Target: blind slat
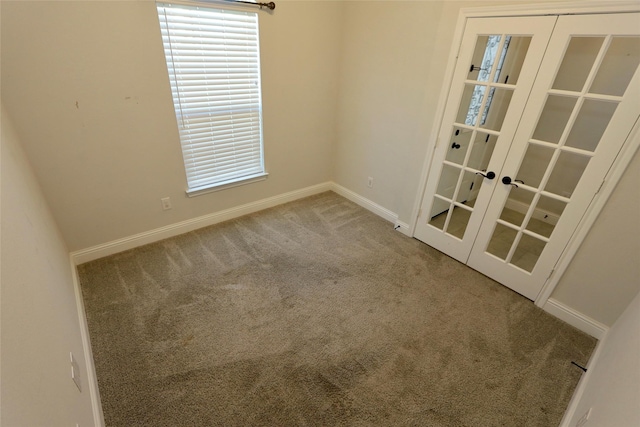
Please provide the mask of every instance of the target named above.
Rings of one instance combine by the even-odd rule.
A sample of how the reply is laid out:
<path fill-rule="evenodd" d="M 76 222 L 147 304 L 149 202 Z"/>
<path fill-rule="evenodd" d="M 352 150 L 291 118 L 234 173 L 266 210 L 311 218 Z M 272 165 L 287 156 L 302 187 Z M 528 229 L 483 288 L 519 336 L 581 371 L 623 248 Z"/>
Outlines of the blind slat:
<path fill-rule="evenodd" d="M 201 7 L 163 4 L 159 3 L 157 7 L 175 110 L 178 124 L 189 189 L 199 188 L 264 172 L 262 133 L 258 22 L 256 13 Z"/>

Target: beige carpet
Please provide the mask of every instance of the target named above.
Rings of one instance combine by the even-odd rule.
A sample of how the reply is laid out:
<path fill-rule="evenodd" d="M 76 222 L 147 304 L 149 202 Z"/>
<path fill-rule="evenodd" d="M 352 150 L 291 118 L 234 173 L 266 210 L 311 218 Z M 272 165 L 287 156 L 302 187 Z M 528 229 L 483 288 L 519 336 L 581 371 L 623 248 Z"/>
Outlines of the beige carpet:
<path fill-rule="evenodd" d="M 106 424 L 114 426 L 557 426 L 582 373 L 571 361 L 585 365 L 597 341 L 539 310 L 528 300 L 424 244 L 394 231 L 391 224 L 333 193 L 326 193 L 81 265 L 79 270 Z"/>

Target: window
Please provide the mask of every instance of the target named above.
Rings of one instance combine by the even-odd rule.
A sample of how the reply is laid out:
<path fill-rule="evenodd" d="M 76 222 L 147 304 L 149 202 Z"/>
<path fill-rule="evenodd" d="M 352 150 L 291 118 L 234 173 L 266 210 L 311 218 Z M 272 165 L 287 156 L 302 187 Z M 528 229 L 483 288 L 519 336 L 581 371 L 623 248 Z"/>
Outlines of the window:
<path fill-rule="evenodd" d="M 200 7 L 158 3 L 157 7 L 176 116 L 178 125 L 188 185 L 187 194 L 192 195 L 213 189 L 265 178 L 262 133 L 258 22 L 257 13 Z"/>
<path fill-rule="evenodd" d="M 490 35 L 488 39 L 481 66 L 479 69 L 478 81 L 488 81 L 490 75 L 493 62 L 496 56 L 501 37 L 498 35 Z M 470 105 L 465 122 L 466 125 L 475 126 L 479 113 L 480 108 L 487 86 L 477 85 L 474 89 L 471 99 Z M 508 48 L 511 41 L 511 36 L 506 36 L 502 51 L 501 52 L 494 78 L 495 83 L 498 81 L 504 64 Z M 489 92 L 483 113 L 481 118 L 480 125 L 484 125 L 492 102 L 495 91 L 495 87 L 491 87 Z"/>

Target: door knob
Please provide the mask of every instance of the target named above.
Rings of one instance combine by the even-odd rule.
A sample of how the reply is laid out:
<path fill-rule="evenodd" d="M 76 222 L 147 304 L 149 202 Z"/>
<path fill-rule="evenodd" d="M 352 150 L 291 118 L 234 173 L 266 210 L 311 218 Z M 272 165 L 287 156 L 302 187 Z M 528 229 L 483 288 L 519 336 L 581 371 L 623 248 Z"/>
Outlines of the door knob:
<path fill-rule="evenodd" d="M 502 178 L 502 183 L 508 185 L 512 185 L 518 188 L 518 185 L 512 182 L 512 181 L 511 177 L 507 176 L 506 176 Z"/>
<path fill-rule="evenodd" d="M 485 174 L 481 172 L 476 172 L 476 174 L 481 175 L 486 178 L 491 180 L 495 178 L 496 175 L 495 174 L 493 171 L 490 171 Z"/>

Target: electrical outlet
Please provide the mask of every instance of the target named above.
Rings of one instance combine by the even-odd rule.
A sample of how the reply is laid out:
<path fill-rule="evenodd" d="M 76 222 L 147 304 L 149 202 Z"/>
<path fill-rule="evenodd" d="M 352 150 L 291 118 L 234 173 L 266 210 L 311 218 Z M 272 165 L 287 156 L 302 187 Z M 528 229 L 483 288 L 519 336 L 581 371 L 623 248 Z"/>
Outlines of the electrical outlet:
<path fill-rule="evenodd" d="M 170 197 L 166 197 L 161 199 L 162 206 L 163 210 L 167 210 L 172 209 L 172 207 Z"/>
<path fill-rule="evenodd" d="M 81 388 L 80 371 L 79 366 L 72 353 L 71 351 L 70 353 L 71 371 L 71 377 L 80 392 L 82 391 Z"/>
<path fill-rule="evenodd" d="M 576 427 L 581 427 L 587 424 L 592 408 L 589 408 L 587 412 L 580 418 L 576 424 Z"/>
<path fill-rule="evenodd" d="M 368 177 L 367 186 L 370 188 L 374 187 L 373 186 L 373 181 L 374 181 L 373 177 Z"/>

